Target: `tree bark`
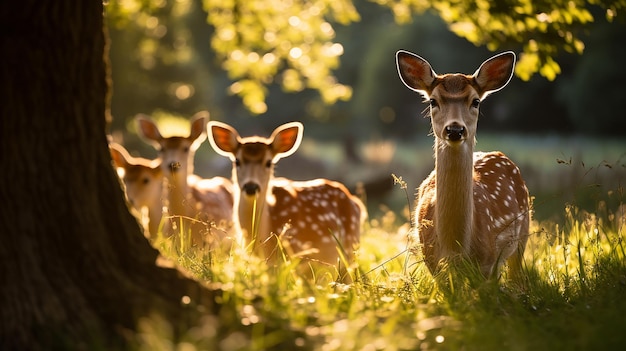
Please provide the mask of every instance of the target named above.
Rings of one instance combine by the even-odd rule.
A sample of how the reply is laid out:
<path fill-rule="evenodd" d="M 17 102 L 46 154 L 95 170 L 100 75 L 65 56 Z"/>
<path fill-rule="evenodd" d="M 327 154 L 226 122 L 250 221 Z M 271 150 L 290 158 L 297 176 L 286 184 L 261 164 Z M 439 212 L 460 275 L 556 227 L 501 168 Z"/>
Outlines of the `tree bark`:
<path fill-rule="evenodd" d="M 116 175 L 113 170 L 107 144 L 106 132 L 109 103 L 109 88 L 105 31 L 103 27 L 103 6 L 101 1 L 52 1 L 25 0 L 18 2 L 5 0 L 0 7 L 0 112 L 0 150 L 3 168 L 0 174 L 0 198 L 3 202 L 0 219 L 0 350 L 74 348 L 91 349 L 95 346 L 119 349 L 125 347 L 127 335 L 136 329 L 139 319 L 157 314 L 181 330 L 202 312 L 215 311 L 214 293 L 175 269 L 158 267 L 155 262 L 158 255 L 141 233 L 139 226 L 128 210 Z M 192 304 L 181 304 L 182 296 L 190 296 Z"/>

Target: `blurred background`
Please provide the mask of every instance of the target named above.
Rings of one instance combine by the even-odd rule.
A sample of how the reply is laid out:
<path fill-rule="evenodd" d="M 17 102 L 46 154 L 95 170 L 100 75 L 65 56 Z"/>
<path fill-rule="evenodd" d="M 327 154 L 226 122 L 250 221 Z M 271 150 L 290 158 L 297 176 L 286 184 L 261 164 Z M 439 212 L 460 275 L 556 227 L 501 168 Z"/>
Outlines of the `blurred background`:
<path fill-rule="evenodd" d="M 189 118 L 198 111 L 209 110 L 212 119 L 232 124 L 243 136 L 254 134 L 267 136 L 282 123 L 297 120 L 305 124 L 304 141 L 298 152 L 278 164 L 277 175 L 303 180 L 321 177 L 342 181 L 354 191 L 363 188 L 371 218 L 392 211 L 400 222 L 406 221 L 406 210 L 413 205 L 414 191 L 434 166 L 430 125 L 421 96 L 405 88 L 397 76 L 394 54 L 399 48 L 414 52 L 428 60 L 437 73 L 473 73 L 483 61 L 495 54 L 484 47 L 478 47 L 450 31 L 447 24 L 430 11 L 415 17 L 411 23 L 398 25 L 389 10 L 369 1 L 355 0 L 354 4 L 361 16 L 360 21 L 345 26 L 333 24 L 336 35 L 333 42 L 340 43 L 343 53 L 335 75 L 340 82 L 352 88 L 351 100 L 326 104 L 315 90 L 304 89 L 296 93 L 285 92 L 279 84 L 268 84 L 266 111 L 258 114 L 250 113 L 239 96 L 232 94 L 233 84 L 210 45 L 215 29 L 207 23 L 207 15 L 200 0 L 159 1 L 150 12 L 121 22 L 118 17 L 109 21 L 110 53 L 113 87 L 111 106 L 113 138 L 126 146 L 133 155 L 154 159 L 156 151 L 137 136 L 133 118 L 139 113 L 151 115 L 162 127 L 163 134 L 187 134 Z M 518 164 L 534 199 L 535 219 L 545 220 L 560 216 L 566 204 L 573 204 L 590 211 L 615 207 L 624 201 L 623 187 L 626 180 L 626 84 L 626 24 L 618 17 L 609 23 L 600 16 L 585 27 L 584 54 L 560 54 L 555 57 L 562 71 L 552 82 L 537 74 L 526 82 L 515 76 L 505 89 L 489 97 L 481 106 L 477 151 L 502 150 Z M 213 151 L 207 142 L 196 152 L 196 173 L 203 177 L 230 176 L 230 162 Z M 392 173 L 406 182 L 406 190 L 394 184 Z M 512 46 L 497 51 L 512 50 L 520 53 L 521 47 Z"/>

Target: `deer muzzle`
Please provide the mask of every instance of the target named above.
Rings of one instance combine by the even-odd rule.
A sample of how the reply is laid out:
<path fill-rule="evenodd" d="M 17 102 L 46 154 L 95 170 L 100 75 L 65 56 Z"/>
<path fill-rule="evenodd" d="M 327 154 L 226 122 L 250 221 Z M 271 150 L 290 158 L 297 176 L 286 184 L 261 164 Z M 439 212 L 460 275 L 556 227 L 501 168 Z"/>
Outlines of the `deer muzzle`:
<path fill-rule="evenodd" d="M 446 126 L 445 129 L 445 135 L 447 139 L 447 140 L 455 142 L 456 141 L 460 141 L 464 139 L 466 134 L 466 129 L 464 126 L 457 124 L 451 124 L 453 125 Z"/>
<path fill-rule="evenodd" d="M 245 194 L 249 196 L 253 196 L 260 192 L 260 187 L 257 183 L 251 182 L 247 182 L 242 186 L 242 190 Z"/>

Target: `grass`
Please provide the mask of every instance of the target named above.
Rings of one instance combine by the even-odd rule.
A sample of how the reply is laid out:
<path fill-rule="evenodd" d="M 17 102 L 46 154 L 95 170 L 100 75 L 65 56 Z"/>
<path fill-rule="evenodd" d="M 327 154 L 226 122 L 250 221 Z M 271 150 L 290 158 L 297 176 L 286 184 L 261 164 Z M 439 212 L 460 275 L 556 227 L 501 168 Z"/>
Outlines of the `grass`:
<path fill-rule="evenodd" d="M 272 267 L 238 247 L 203 251 L 187 249 L 176 239 L 160 239 L 154 245 L 200 280 L 223 291 L 220 302 L 223 307 L 218 315 L 207 315 L 199 325 L 174 340 L 168 322 L 155 317 L 143 320 L 133 345 L 139 350 L 386 350 L 559 350 L 618 349 L 625 343 L 624 326 L 626 319 L 626 217 L 615 215 L 618 209 L 602 207 L 591 213 L 566 204 L 561 222 L 534 222 L 525 254 L 525 285 L 521 286 L 507 282 L 505 273 L 500 282 L 484 280 L 472 265 L 435 277 L 430 274 L 417 253 L 409 253 L 406 236 L 411 227 L 405 216 L 390 211 L 379 217 L 371 219 L 364 230 L 357 256 L 358 266 L 352 272 L 355 282 L 348 285 L 335 282 L 331 274 L 324 273 L 311 280 L 296 274 L 297 259 Z M 193 300 L 182 303 L 193 306 Z"/>

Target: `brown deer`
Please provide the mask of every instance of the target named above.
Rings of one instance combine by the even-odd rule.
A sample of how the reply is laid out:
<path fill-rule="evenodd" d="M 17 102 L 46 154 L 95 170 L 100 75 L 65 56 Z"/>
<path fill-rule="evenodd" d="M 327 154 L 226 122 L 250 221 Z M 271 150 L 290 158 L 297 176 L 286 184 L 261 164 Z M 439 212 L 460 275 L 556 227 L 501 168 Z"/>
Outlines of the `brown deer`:
<path fill-rule="evenodd" d="M 345 186 L 337 182 L 324 179 L 318 179 L 304 182 L 294 181 L 284 178 L 274 178 L 274 166 L 281 159 L 293 154 L 299 146 L 302 139 L 303 127 L 299 122 L 288 123 L 276 128 L 269 138 L 254 136 L 244 138 L 240 137 L 236 130 L 227 124 L 211 121 L 208 125 L 210 143 L 217 153 L 230 158 L 233 162 L 234 206 L 234 221 L 236 229 L 240 230 L 245 244 L 252 246 L 254 252 L 270 259 L 276 254 L 278 236 L 292 253 L 306 258 L 305 262 L 317 261 L 330 266 L 337 266 L 341 252 L 345 253 L 348 264 L 353 258 L 353 253 L 360 240 L 360 227 L 366 211 L 360 200 L 349 193 Z"/>
<path fill-rule="evenodd" d="M 474 153 L 474 149 L 480 102 L 490 94 L 504 88 L 512 77 L 515 61 L 515 53 L 505 52 L 486 60 L 473 75 L 457 74 L 437 75 L 426 60 L 408 51 L 398 51 L 396 55 L 397 67 L 402 82 L 410 89 L 422 94 L 429 103 L 432 131 L 434 135 L 435 169 L 419 186 L 415 216 L 415 220 L 426 263 L 431 272 L 437 272 L 441 261 L 461 256 L 477 262 L 484 277 L 497 276 L 502 263 L 507 260 L 512 278 L 517 279 L 521 273 L 523 254 L 528 237 L 530 212 L 528 191 L 516 165 L 501 152 Z"/>
<path fill-rule="evenodd" d="M 123 171 L 118 173 L 124 185 L 126 196 L 130 204 L 135 210 L 145 229 L 144 216 L 144 210 L 147 210 L 147 230 L 151 237 L 155 237 L 158 231 L 162 217 L 162 196 L 163 176 L 160 159 L 150 160 L 138 157 L 132 157 L 122 145 L 115 143 L 109 145 L 112 158 L 116 167 Z"/>
<path fill-rule="evenodd" d="M 177 234 L 183 231 L 191 230 L 191 243 L 195 246 L 204 246 L 210 238 L 204 238 L 208 223 L 216 223 L 228 226 L 232 219 L 232 183 L 228 179 L 221 177 L 216 177 L 209 179 L 202 179 L 193 173 L 194 154 L 206 137 L 205 129 L 208 118 L 208 113 L 198 113 L 191 121 L 190 133 L 187 137 L 179 136 L 163 137 L 156 124 L 148 117 L 144 115 L 138 115 L 137 121 L 141 135 L 158 150 L 162 162 L 161 166 L 167 185 L 164 189 L 167 194 L 165 198 L 168 219 L 165 223 L 164 229 L 167 235 Z M 216 231 L 219 241 L 226 235 L 226 231 Z"/>

